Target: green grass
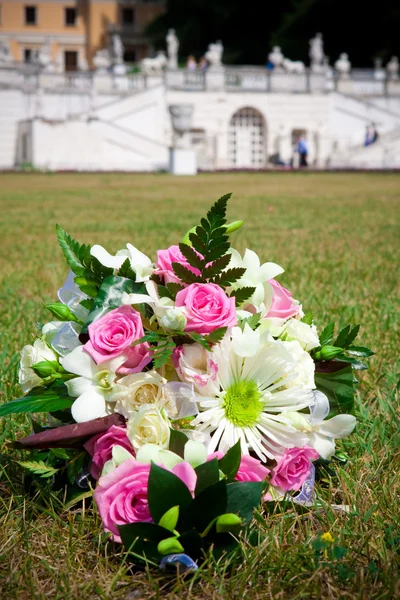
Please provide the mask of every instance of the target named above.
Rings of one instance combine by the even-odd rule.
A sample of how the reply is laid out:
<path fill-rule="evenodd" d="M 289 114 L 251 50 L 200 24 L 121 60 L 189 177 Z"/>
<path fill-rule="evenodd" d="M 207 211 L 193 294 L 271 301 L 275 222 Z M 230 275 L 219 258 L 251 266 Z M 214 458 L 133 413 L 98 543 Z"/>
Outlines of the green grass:
<path fill-rule="evenodd" d="M 321 326 L 333 319 L 338 325 L 363 323 L 359 342 L 376 350 L 368 372 L 363 374 L 357 400 L 358 425 L 355 433 L 337 446 L 351 457 L 346 465 L 334 464 L 335 476 L 320 483 L 321 494 L 326 503 L 324 510 L 277 507 L 254 527 L 262 540 L 256 549 L 243 542 L 243 556 L 218 563 L 209 558 L 193 577 L 167 577 L 156 570 L 131 569 L 119 547 L 105 541 L 98 515 L 90 506 L 68 512 L 58 497 L 27 496 L 23 486 L 23 472 L 6 443 L 29 432 L 27 417 L 3 418 L 0 423 L 0 597 L 4 599 L 75 599 L 208 598 L 216 599 L 307 598 L 386 599 L 400 597 L 398 565 L 400 554 L 398 396 L 399 366 L 396 360 L 398 334 L 396 316 L 398 294 L 400 177 L 392 174 L 227 174 L 201 175 L 195 178 L 174 178 L 167 175 L 0 175 L 0 369 L 0 399 L 4 402 L 20 395 L 16 382 L 18 351 L 37 336 L 34 323 L 48 318 L 41 303 L 53 300 L 68 271 L 55 240 L 56 221 L 81 242 L 100 243 L 113 252 L 129 241 L 154 257 L 155 250 L 177 242 L 217 197 L 229 191 L 235 192 L 229 207 L 229 219 L 245 219 L 245 226 L 232 239 L 239 251 L 251 246 L 263 259 L 279 263 L 287 270 L 279 280 L 290 289 Z M 317 550 L 319 535 L 329 531 L 335 540 L 328 550 Z M 349 513 L 334 511 L 329 504 L 347 504 Z"/>

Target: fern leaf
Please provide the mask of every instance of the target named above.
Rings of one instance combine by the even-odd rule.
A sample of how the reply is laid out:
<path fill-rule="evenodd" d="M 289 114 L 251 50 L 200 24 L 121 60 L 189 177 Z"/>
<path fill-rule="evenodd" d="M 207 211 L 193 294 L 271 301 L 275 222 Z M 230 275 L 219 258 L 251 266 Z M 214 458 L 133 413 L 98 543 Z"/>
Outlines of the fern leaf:
<path fill-rule="evenodd" d="M 247 269 L 243 268 L 236 267 L 223 272 L 214 279 L 214 282 L 219 285 L 227 287 L 231 285 L 241 279 L 245 273 Z"/>
<path fill-rule="evenodd" d="M 206 263 L 203 257 L 198 254 L 192 247 L 184 243 L 180 243 L 179 248 L 181 252 L 191 266 L 200 270 L 204 268 Z"/>
<path fill-rule="evenodd" d="M 236 305 L 239 306 L 242 304 L 252 296 L 255 291 L 256 287 L 244 287 L 232 291 L 230 295 L 230 297 L 235 297 L 236 301 Z"/>
<path fill-rule="evenodd" d="M 33 473 L 43 478 L 47 478 L 52 476 L 60 469 L 57 469 L 47 465 L 42 461 L 34 462 L 36 461 L 18 461 L 18 464 Z"/>
<path fill-rule="evenodd" d="M 181 264 L 176 262 L 172 262 L 172 267 L 176 276 L 182 281 L 189 284 L 194 283 L 200 283 L 203 281 L 202 277 L 198 276 L 190 270 Z"/>
<path fill-rule="evenodd" d="M 212 262 L 212 264 L 208 266 L 203 270 L 202 275 L 203 279 L 210 279 L 216 275 L 220 273 L 227 267 L 231 259 L 231 254 L 226 254 Z"/>

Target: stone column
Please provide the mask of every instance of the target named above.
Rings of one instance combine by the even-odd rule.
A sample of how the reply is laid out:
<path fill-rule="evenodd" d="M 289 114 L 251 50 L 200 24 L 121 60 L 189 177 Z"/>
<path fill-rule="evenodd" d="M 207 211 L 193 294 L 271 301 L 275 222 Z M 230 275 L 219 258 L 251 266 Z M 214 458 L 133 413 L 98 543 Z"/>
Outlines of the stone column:
<path fill-rule="evenodd" d="M 183 104 L 174 104 L 169 106 L 173 130 L 173 143 L 170 149 L 170 173 L 177 175 L 193 175 L 197 173 L 197 163 L 195 150 L 192 147 L 190 135 L 194 107 L 190 104 Z"/>

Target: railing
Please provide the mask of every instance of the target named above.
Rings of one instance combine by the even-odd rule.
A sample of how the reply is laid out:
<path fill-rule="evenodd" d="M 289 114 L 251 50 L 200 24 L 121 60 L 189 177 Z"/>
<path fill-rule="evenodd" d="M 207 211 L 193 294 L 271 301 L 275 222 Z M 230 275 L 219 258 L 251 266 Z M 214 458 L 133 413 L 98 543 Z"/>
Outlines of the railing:
<path fill-rule="evenodd" d="M 400 96 L 400 80 L 388 77 L 386 71 L 353 69 L 348 76 L 341 76 L 337 72 L 330 70 L 324 73 L 315 73 L 306 68 L 303 72 L 293 73 L 270 71 L 262 67 L 224 67 L 219 70 L 210 69 L 205 72 L 182 69 L 168 70 L 164 73 L 149 75 L 138 73 L 123 75 L 117 75 L 109 71 L 102 73 L 97 71 L 54 73 L 41 70 L 32 65 L 22 65 L 17 68 L 7 67 L 0 67 L 0 88 L 20 88 L 30 91 L 39 88 L 54 91 L 86 93 L 93 91 L 111 94 L 130 93 L 163 84 L 170 90 L 195 91 L 212 91 L 302 94 L 309 93 L 326 93 L 335 91 L 357 97 L 370 96 Z"/>

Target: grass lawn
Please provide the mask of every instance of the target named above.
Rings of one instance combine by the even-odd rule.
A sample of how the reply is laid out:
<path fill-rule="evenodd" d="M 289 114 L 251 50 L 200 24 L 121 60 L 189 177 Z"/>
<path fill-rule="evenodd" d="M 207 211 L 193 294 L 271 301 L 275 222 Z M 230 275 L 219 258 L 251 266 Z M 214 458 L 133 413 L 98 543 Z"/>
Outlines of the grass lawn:
<path fill-rule="evenodd" d="M 17 381 L 18 351 L 37 337 L 36 323 L 50 319 L 41 302 L 52 302 L 68 271 L 56 242 L 54 226 L 57 222 L 80 242 L 99 243 L 115 252 L 129 241 L 154 258 L 156 249 L 175 244 L 221 194 L 233 191 L 228 220 L 245 219 L 245 225 L 232 239 L 239 251 L 251 246 L 263 260 L 280 263 L 287 271 L 279 279 L 314 317 L 320 328 L 333 320 L 339 325 L 363 323 L 358 344 L 371 347 L 376 353 L 362 377 L 357 400 L 357 431 L 337 446 L 351 457 L 346 464 L 334 463 L 335 476 L 320 483 L 324 510 L 275 507 L 257 527 L 262 541 L 257 549 L 244 544 L 242 557 L 218 563 L 210 559 L 192 577 L 166 577 L 156 570 L 131 570 L 119 547 L 106 542 L 97 513 L 88 505 L 84 510 L 66 511 L 60 497 L 31 498 L 24 492 L 22 471 L 6 443 L 29 432 L 30 424 L 25 416 L 2 418 L 0 425 L 0 595 L 3 600 L 119 598 L 129 600 L 150 598 L 275 599 L 301 598 L 388 599 L 400 596 L 398 563 L 400 553 L 398 396 L 400 369 L 396 359 L 398 341 L 396 319 L 399 273 L 399 220 L 400 176 L 392 174 L 206 174 L 193 178 L 176 178 L 166 175 L 82 175 L 0 174 L 0 402 L 21 396 Z M 335 540 L 329 549 L 318 552 L 314 540 L 329 531 Z M 348 504 L 349 513 L 333 511 L 329 504 Z"/>

